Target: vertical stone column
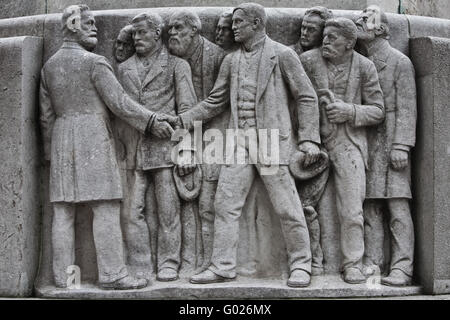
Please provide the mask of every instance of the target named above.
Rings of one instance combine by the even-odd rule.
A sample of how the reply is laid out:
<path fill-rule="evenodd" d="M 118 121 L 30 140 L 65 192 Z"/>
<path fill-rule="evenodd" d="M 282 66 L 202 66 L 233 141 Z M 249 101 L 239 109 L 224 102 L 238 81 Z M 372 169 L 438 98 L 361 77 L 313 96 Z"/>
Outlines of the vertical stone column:
<path fill-rule="evenodd" d="M 449 109 L 450 93 L 450 39 L 427 37 L 411 39 L 411 57 L 416 69 L 416 73 L 418 93 L 418 121 L 417 144 L 413 154 L 414 166 L 413 176 L 415 192 L 414 207 L 416 235 L 416 274 L 426 293 L 431 294 L 450 293 L 450 138 L 450 113 Z"/>
<path fill-rule="evenodd" d="M 41 164 L 39 135 L 37 118 L 38 114 L 38 100 L 39 74 L 42 63 L 43 38 L 33 37 L 0 38 L 0 192 L 0 296 L 15 297 L 31 296 L 32 292 L 34 279 L 36 275 L 39 262 L 41 201 L 40 202 L 40 170 Z"/>

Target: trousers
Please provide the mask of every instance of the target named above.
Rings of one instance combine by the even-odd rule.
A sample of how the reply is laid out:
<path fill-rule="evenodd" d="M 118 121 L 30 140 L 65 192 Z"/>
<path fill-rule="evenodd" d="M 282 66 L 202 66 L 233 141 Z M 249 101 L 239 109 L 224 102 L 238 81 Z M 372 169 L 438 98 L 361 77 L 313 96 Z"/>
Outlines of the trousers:
<path fill-rule="evenodd" d="M 365 197 L 366 185 L 365 165 L 361 151 L 347 138 L 342 136 L 325 143 L 325 147 L 329 154 L 336 190 L 336 203 L 340 224 L 340 244 L 342 256 L 342 270 L 352 267 L 362 270 L 362 260 L 364 253 L 364 230 L 363 205 Z"/>
<path fill-rule="evenodd" d="M 98 268 L 98 277 L 99 283 L 110 283 L 128 276 L 128 272 L 124 262 L 123 247 L 123 241 L 120 223 L 120 201 L 110 200 L 108 201 L 94 201 L 89 203 L 93 213 L 93 232 Z M 75 226 L 76 204 L 72 203 L 58 202 L 53 204 L 54 212 L 52 224 L 53 268 L 55 283 L 58 287 L 65 287 L 67 284 L 67 267 L 75 264 Z"/>
<path fill-rule="evenodd" d="M 366 264 L 376 265 L 382 268 L 384 260 L 384 231 L 383 218 L 388 212 L 391 244 L 390 270 L 397 269 L 412 277 L 413 273 L 414 243 L 414 229 L 409 206 L 409 200 L 405 198 L 397 198 L 395 199 L 387 199 L 367 200 L 364 206 L 365 232 L 365 256 Z"/>
<path fill-rule="evenodd" d="M 259 174 L 268 192 L 269 196 L 277 215 L 279 216 L 288 254 L 288 264 L 291 272 L 299 268 L 311 274 L 311 253 L 309 235 L 300 199 L 298 195 L 294 180 L 287 166 L 280 166 L 276 172 L 271 175 L 261 175 L 261 164 L 234 164 L 232 165 L 223 165 L 220 173 L 214 206 L 215 212 L 213 250 L 209 270 L 223 277 L 234 278 L 236 274 L 237 247 L 239 228 L 239 218 L 253 182 L 257 174 Z"/>

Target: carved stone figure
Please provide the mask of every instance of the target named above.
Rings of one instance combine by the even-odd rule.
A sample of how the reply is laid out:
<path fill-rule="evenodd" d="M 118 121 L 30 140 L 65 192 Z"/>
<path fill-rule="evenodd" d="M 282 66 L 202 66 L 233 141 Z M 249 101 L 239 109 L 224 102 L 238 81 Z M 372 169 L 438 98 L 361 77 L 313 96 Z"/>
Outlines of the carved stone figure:
<path fill-rule="evenodd" d="M 320 129 L 322 141 L 329 155 L 336 188 L 336 201 L 340 224 L 340 232 L 341 250 L 343 258 L 342 267 L 344 281 L 351 283 L 360 283 L 365 281 L 362 262 L 364 251 L 364 235 L 363 204 L 366 192 L 366 176 L 365 171 L 368 164 L 368 148 L 366 127 L 380 123 L 384 118 L 383 98 L 374 64 L 369 60 L 353 50 L 357 39 L 357 30 L 355 24 L 350 20 L 342 18 L 328 20 L 325 25 L 323 46 L 304 53 L 300 58 L 318 94 L 321 111 L 321 118 Z"/>
<path fill-rule="evenodd" d="M 158 15 L 153 13 L 142 13 L 132 19 L 133 31 L 133 36 L 136 53 L 118 67 L 119 79 L 130 96 L 142 104 L 149 110 L 170 115 L 176 115 L 187 110 L 196 103 L 196 99 L 189 64 L 185 61 L 168 53 L 167 49 L 162 44 L 161 35 L 163 24 L 162 18 Z M 157 261 L 157 281 L 172 281 L 177 279 L 180 265 L 181 231 L 180 216 L 181 209 L 179 197 L 172 172 L 174 165 L 171 159 L 171 151 L 175 143 L 170 140 L 172 131 L 167 131 L 160 137 L 142 135 L 138 143 L 136 159 L 137 167 L 129 219 L 137 224 L 142 224 L 146 210 L 156 210 L 158 218 Z M 138 232 L 129 234 L 127 241 L 128 249 L 137 255 L 146 244 L 142 243 L 141 233 L 149 232 L 142 226 Z M 144 199 L 149 184 L 149 180 L 153 181 L 155 208 L 150 208 Z M 148 268 L 144 261 L 143 268 Z"/>
<path fill-rule="evenodd" d="M 295 52 L 287 47 L 272 40 L 267 36 L 265 31 L 266 17 L 264 7 L 254 3 L 244 3 L 233 9 L 233 29 L 236 41 L 241 43 L 241 48 L 225 57 L 220 69 L 218 78 L 208 98 L 177 118 L 165 118 L 174 123 L 181 122 L 185 128 L 192 128 L 193 121 L 210 119 L 219 114 L 231 103 L 231 115 L 228 128 L 245 130 L 275 128 L 280 131 L 279 148 L 279 168 L 271 175 L 260 174 L 270 164 L 264 159 L 258 159 L 257 163 L 223 165 L 221 169 L 215 201 L 214 243 L 211 264 L 207 270 L 191 277 L 191 283 L 213 283 L 233 280 L 236 276 L 236 251 L 238 239 L 239 217 L 255 177 L 259 175 L 263 181 L 280 220 L 286 243 L 290 273 L 288 285 L 294 287 L 304 287 L 310 285 L 311 255 L 308 231 L 301 203 L 296 189 L 294 180 L 289 171 L 288 165 L 292 151 L 298 148 L 306 153 L 304 164 L 306 167 L 317 160 L 320 153 L 319 116 L 316 94 Z M 294 120 L 299 123 L 299 142 L 294 141 L 289 110 L 289 94 L 294 97 L 298 118 Z"/>
<path fill-rule="evenodd" d="M 232 19 L 233 13 L 226 11 L 221 14 L 218 21 L 215 32 L 215 43 L 223 49 L 228 53 L 237 49 L 239 45 L 235 42 L 232 27 Z"/>
<path fill-rule="evenodd" d="M 123 62 L 132 56 L 135 52 L 135 50 L 132 35 L 132 25 L 127 25 L 120 30 L 114 45 L 114 56 L 117 62 L 119 63 Z"/>
<path fill-rule="evenodd" d="M 329 170 L 326 170 L 316 176 L 307 180 L 297 181 L 297 185 L 304 209 L 306 219 L 310 236 L 312 256 L 312 275 L 319 275 L 323 273 L 323 254 L 320 240 L 321 232 L 318 213 L 315 209 L 324 191 L 328 180 Z M 308 9 L 305 13 L 302 23 L 300 38 L 298 42 L 294 45 L 290 46 L 299 56 L 304 52 L 322 46 L 324 25 L 327 20 L 333 18 L 333 13 L 325 7 L 318 6 Z"/>
<path fill-rule="evenodd" d="M 322 44 L 323 36 L 323 32 L 326 20 L 333 18 L 333 14 L 332 11 L 324 7 L 319 6 L 308 9 L 305 13 L 301 27 L 301 32 L 299 41 L 291 47 L 299 55 L 303 54 L 302 53 L 312 49 L 320 47 Z"/>
<path fill-rule="evenodd" d="M 383 219 L 388 213 L 391 236 L 391 252 L 389 276 L 381 279 L 382 284 L 396 286 L 410 285 L 413 273 L 414 241 L 414 230 L 409 203 L 411 197 L 411 173 L 410 150 L 415 144 L 416 117 L 417 118 L 415 75 L 414 68 L 409 58 L 391 46 L 388 41 L 390 34 L 386 14 L 376 6 L 370 6 L 361 13 L 356 23 L 358 28 L 358 40 L 361 46 L 367 53 L 368 58 L 373 61 L 377 69 L 382 91 L 383 91 L 386 116 L 385 121 L 377 127 L 370 128 L 368 132 L 369 150 L 369 169 L 367 175 L 366 203 L 364 208 L 365 228 L 365 256 L 366 264 L 370 266 L 375 265 L 382 269 L 384 258 L 383 242 L 384 234 Z"/>
<path fill-rule="evenodd" d="M 120 177 L 109 120 L 108 109 L 143 133 L 170 127 L 167 123 L 156 121 L 156 113 L 147 110 L 135 102 L 126 94 L 114 75 L 111 67 L 104 57 L 91 53 L 97 44 L 95 20 L 87 5 L 75 5 L 65 9 L 62 17 L 64 44 L 47 62 L 42 69 L 40 93 L 40 119 L 43 131 L 45 155 L 50 162 L 50 198 L 54 211 L 52 226 L 53 268 L 56 287 L 66 287 L 66 268 L 75 263 L 75 217 L 77 204 L 88 204 L 94 213 L 93 228 L 98 267 L 98 280 L 101 287 L 108 289 L 125 289 L 140 288 L 147 285 L 147 280 L 130 276 L 124 263 L 120 222 L 120 203 L 122 192 Z"/>
<path fill-rule="evenodd" d="M 200 100 L 207 98 L 214 85 L 216 79 L 225 53 L 220 47 L 212 43 L 200 35 L 201 27 L 201 21 L 197 14 L 187 10 L 181 10 L 172 14 L 169 24 L 169 49 L 176 55 L 186 60 L 190 64 L 192 75 L 192 79 L 197 98 Z M 201 268 L 205 268 L 209 266 L 212 252 L 213 240 L 214 218 L 214 200 L 216 192 L 220 169 L 220 164 L 202 164 L 203 179 L 199 197 L 198 208 L 201 226 L 201 230 L 203 253 L 203 260 Z M 204 125 L 203 130 L 205 131 L 211 128 L 224 131 L 228 123 L 229 117 L 229 112 L 223 112 L 223 113 Z"/>

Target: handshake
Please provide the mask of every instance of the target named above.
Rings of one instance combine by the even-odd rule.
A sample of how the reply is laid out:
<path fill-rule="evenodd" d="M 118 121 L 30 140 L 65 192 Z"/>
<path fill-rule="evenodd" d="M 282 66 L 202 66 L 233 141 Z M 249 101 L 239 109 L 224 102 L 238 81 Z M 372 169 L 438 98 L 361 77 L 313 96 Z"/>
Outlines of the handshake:
<path fill-rule="evenodd" d="M 159 138 L 164 139 L 171 139 L 172 135 L 176 129 L 180 129 L 182 126 L 181 120 L 178 116 L 174 116 L 163 114 L 159 114 L 161 115 L 157 115 L 150 128 L 150 133 Z M 176 167 L 177 172 L 180 177 L 185 176 L 194 172 L 196 168 L 196 164 L 178 164 Z"/>
<path fill-rule="evenodd" d="M 174 116 L 163 114 L 159 114 L 161 115 L 157 115 L 150 128 L 149 132 L 155 136 L 162 139 L 170 139 L 174 133 L 174 129 L 178 129 L 181 128 L 181 121 L 178 116 Z"/>

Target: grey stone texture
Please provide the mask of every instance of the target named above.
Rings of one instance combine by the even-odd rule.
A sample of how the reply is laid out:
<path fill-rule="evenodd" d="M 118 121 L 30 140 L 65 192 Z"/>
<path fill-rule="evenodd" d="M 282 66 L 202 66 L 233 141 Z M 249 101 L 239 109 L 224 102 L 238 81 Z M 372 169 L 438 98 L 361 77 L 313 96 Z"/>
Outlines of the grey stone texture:
<path fill-rule="evenodd" d="M 413 158 L 416 167 L 413 176 L 413 184 L 416 196 L 414 203 L 416 233 L 417 237 L 417 275 L 419 282 L 423 284 L 426 293 L 439 294 L 450 292 L 450 239 L 448 231 L 450 227 L 450 203 L 448 190 L 450 190 L 450 142 L 450 114 L 448 110 L 448 102 L 450 98 L 450 39 L 427 37 L 411 39 L 411 58 L 415 67 L 417 76 L 418 100 L 418 130 L 417 143 Z"/>
<path fill-rule="evenodd" d="M 428 283 L 428 292 L 433 292 L 433 286 L 445 288 L 445 279 L 450 279 L 447 259 L 449 254 L 437 254 L 431 249 L 446 246 L 446 240 L 439 239 L 429 243 L 435 222 L 429 214 L 431 206 L 440 212 L 439 219 L 444 219 L 449 208 L 434 202 L 432 190 L 449 190 L 434 187 L 435 180 L 426 175 L 434 164 L 432 159 L 424 155 L 432 145 L 431 134 L 434 130 L 432 118 L 427 118 L 419 127 L 419 134 L 422 138 L 421 145 L 416 148 L 413 169 L 415 178 L 419 173 L 422 180 L 415 179 L 415 216 L 427 222 L 423 227 L 416 222 L 419 246 L 424 245 L 423 249 L 418 249 L 416 261 L 418 262 L 417 283 Z M 278 218 L 272 213 L 273 209 L 267 198 L 257 205 L 269 209 L 255 216 L 242 216 L 241 221 L 255 219 L 259 228 L 250 231 L 258 236 L 258 244 L 251 241 L 249 233 L 250 224 L 241 223 L 240 232 L 241 242 L 238 247 L 238 275 L 250 274 L 254 277 L 267 277 L 280 279 L 286 272 L 286 255 Z M 51 14 L 38 16 L 0 20 L 0 36 L 35 35 L 44 37 L 44 62 L 56 52 L 62 43 L 60 28 L 60 14 Z M 449 37 L 450 21 L 421 17 L 393 15 L 387 14 L 393 35 L 390 41 L 391 45 L 405 54 L 409 54 L 409 36 L 420 36 L 431 35 Z M 318 207 L 320 221 L 322 228 L 322 243 L 326 273 L 334 274 L 339 270 L 340 261 L 337 213 L 334 202 L 334 186 L 330 183 Z M 80 217 L 76 219 L 76 263 L 82 268 L 82 281 L 92 283 L 96 281 L 97 269 L 92 230 L 92 216 L 88 207 L 81 205 Z M 48 167 L 42 171 L 44 200 L 42 257 L 37 292 L 42 296 L 53 296 L 68 297 L 68 291 L 54 291 L 51 267 L 52 260 L 50 238 L 52 210 L 48 200 Z M 99 43 L 96 53 L 106 56 L 109 61 L 114 61 L 113 54 L 114 42 L 120 29 L 130 21 L 133 16 L 144 11 L 139 9 L 94 12 L 97 23 Z M 273 39 L 287 45 L 294 44 L 298 39 L 304 9 L 267 9 L 268 17 L 268 34 Z M 220 14 L 226 8 L 190 8 L 199 14 L 204 27 L 202 33 L 208 40 L 214 41 L 214 30 Z M 153 292 L 152 289 L 161 290 L 156 295 L 150 294 L 146 297 L 175 297 L 198 288 L 181 281 L 167 286 L 156 282 L 141 292 Z M 439 96 L 437 92 L 434 98 L 426 93 L 433 90 L 432 86 L 425 77 L 419 89 L 419 102 L 432 104 Z M 276 280 L 279 290 L 257 289 L 267 293 L 266 297 L 272 297 L 284 290 L 296 290 L 286 288 L 284 281 Z M 419 64 L 431 69 L 429 62 L 422 57 L 430 55 L 429 50 L 424 50 L 416 55 L 416 71 Z M 93 289 L 79 291 L 79 297 L 102 297 L 106 292 Z M 110 297 L 145 297 L 147 293 L 107 293 Z M 313 277 L 313 286 L 307 289 L 310 295 L 328 295 L 322 289 L 315 285 Z M 150 9 L 161 14 L 167 24 L 172 9 L 168 8 Z M 404 292 L 415 294 L 421 292 L 418 287 L 389 291 L 392 295 Z M 334 11 L 336 16 L 355 17 L 360 11 Z M 431 109 L 421 107 L 419 103 L 419 119 L 423 116 L 432 117 Z M 258 283 L 254 287 L 270 286 L 265 280 L 252 278 L 252 283 Z M 352 294 L 347 287 L 345 290 L 335 290 L 335 296 Z M 223 286 L 229 288 L 226 297 L 239 297 L 233 295 L 233 284 Z M 251 288 L 249 296 L 257 297 L 259 293 Z M 215 293 L 211 286 L 208 294 L 221 296 L 221 292 Z M 443 228 L 438 235 L 444 237 L 447 231 Z M 358 294 L 363 295 L 367 290 L 362 286 Z M 445 175 L 435 172 L 436 177 L 445 179 Z M 444 97 L 448 90 L 442 89 L 440 95 Z M 448 154 L 448 146 L 446 149 L 440 154 Z M 257 248 L 265 248 L 264 252 L 260 252 Z M 241 293 L 248 289 L 236 289 Z M 255 196 L 251 191 L 249 198 Z M 167 33 L 164 29 L 165 41 Z M 377 291 L 383 295 L 385 291 Z"/>
<path fill-rule="evenodd" d="M 1 89 L 0 100 L 0 161 L 1 165 L 0 172 L 1 179 L 0 184 L 0 296 L 31 296 L 35 277 L 38 270 L 41 229 L 41 188 L 42 184 L 40 178 L 41 156 L 39 133 L 37 119 L 37 96 L 42 57 L 43 42 L 41 37 L 13 37 L 0 39 L 0 55 L 2 59 L 0 67 L 0 85 Z"/>

